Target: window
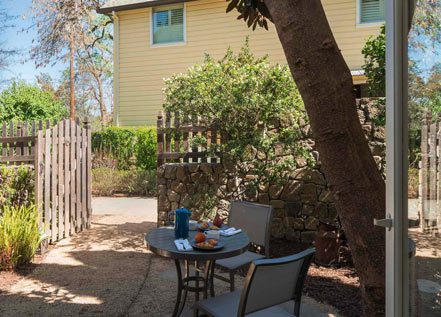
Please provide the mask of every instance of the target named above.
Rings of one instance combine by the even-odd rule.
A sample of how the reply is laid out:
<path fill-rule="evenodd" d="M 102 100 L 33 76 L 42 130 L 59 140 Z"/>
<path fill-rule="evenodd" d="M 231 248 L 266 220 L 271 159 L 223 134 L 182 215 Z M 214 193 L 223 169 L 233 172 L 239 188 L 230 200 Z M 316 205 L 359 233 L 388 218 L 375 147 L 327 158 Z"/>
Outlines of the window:
<path fill-rule="evenodd" d="M 183 4 L 178 6 L 166 6 L 155 8 L 153 8 L 152 15 L 152 44 L 163 44 L 184 42 L 184 8 Z"/>
<path fill-rule="evenodd" d="M 359 24 L 373 23 L 382 22 L 385 20 L 385 0 L 359 0 Z"/>

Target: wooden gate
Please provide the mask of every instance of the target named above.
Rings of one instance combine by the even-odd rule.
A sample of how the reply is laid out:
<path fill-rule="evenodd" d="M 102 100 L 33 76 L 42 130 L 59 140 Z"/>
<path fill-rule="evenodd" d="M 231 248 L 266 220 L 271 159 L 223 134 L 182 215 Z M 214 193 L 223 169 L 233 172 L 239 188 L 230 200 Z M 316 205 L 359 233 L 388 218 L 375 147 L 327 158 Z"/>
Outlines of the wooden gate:
<path fill-rule="evenodd" d="M 9 165 L 26 164 L 34 165 L 35 173 L 35 192 L 36 204 L 39 208 L 41 225 L 42 229 L 45 234 L 44 240 L 48 242 L 54 242 L 90 227 L 92 209 L 91 204 L 91 131 L 90 124 L 87 119 L 82 126 L 79 121 L 64 120 L 52 126 L 49 122 L 11 124 L 4 124 L 0 141 L 2 148 L 0 155 L 0 163 Z"/>
<path fill-rule="evenodd" d="M 52 128 L 38 131 L 36 153 L 36 188 L 35 192 L 37 205 L 41 207 L 42 223 L 47 238 L 53 242 L 69 236 L 74 233 L 90 227 L 91 209 L 91 134 L 90 125 L 87 121 L 84 128 L 77 122 L 65 120 L 60 122 Z"/>
<path fill-rule="evenodd" d="M 419 218 L 421 230 L 441 230 L 441 123 L 431 121 L 431 115 L 427 115 L 423 123 L 421 131 L 421 160 L 419 164 Z"/>

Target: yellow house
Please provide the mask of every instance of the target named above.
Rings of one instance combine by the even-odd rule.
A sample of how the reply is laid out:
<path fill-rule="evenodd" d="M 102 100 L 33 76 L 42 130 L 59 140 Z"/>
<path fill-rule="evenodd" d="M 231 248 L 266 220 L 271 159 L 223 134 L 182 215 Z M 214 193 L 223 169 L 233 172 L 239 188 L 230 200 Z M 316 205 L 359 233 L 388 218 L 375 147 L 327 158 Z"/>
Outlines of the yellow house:
<path fill-rule="evenodd" d="M 99 9 L 99 13 L 114 15 L 114 118 L 117 125 L 128 126 L 155 125 L 157 115 L 162 106 L 163 96 L 163 79 L 175 73 L 185 72 L 188 67 L 202 61 L 205 52 L 217 58 L 224 55 L 228 46 L 237 51 L 244 43 L 247 36 L 250 40 L 250 45 L 257 57 L 268 54 L 272 63 L 287 63 L 274 27 L 270 24 L 270 30 L 258 29 L 254 32 L 248 28 L 244 22 L 236 19 L 237 13 L 225 13 L 227 2 L 223 0 L 111 0 Z M 380 25 L 384 22 L 384 0 L 322 0 L 323 5 L 337 42 L 351 70 L 358 94 L 362 94 L 362 85 L 366 80 L 361 69 L 363 62 L 361 50 L 367 38 L 379 32 Z"/>

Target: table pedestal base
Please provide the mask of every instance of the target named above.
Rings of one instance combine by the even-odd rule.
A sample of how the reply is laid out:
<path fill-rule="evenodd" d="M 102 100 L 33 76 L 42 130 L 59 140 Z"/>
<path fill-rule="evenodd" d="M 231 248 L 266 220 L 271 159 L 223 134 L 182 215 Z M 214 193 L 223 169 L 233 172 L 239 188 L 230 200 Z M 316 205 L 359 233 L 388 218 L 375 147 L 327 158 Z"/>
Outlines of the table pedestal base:
<path fill-rule="evenodd" d="M 188 292 L 192 292 L 195 293 L 195 300 L 199 301 L 200 297 L 200 293 L 203 293 L 203 297 L 204 299 L 208 298 L 208 291 L 210 288 L 210 296 L 214 298 L 214 288 L 213 281 L 215 261 L 205 261 L 205 266 L 203 270 L 199 268 L 199 262 L 195 261 L 195 276 L 190 276 L 189 260 L 184 260 L 185 273 L 184 278 L 182 275 L 181 264 L 179 260 L 175 260 L 178 282 L 178 288 L 177 297 L 172 317 L 176 317 L 180 316 L 184 308 L 186 301 Z M 195 307 L 194 312 L 194 316 L 197 316 L 197 310 Z M 204 273 L 201 277 L 200 273 Z"/>

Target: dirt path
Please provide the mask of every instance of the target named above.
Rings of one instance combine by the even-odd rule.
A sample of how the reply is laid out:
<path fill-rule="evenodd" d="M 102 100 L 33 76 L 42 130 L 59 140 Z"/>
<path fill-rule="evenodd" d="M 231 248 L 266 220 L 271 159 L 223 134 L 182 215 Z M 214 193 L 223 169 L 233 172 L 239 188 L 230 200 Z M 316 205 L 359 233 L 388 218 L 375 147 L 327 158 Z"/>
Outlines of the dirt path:
<path fill-rule="evenodd" d="M 95 202 L 95 212 L 91 229 L 58 243 L 36 267 L 33 272 L 8 287 L 0 287 L 0 316 L 140 316 L 167 316 L 172 312 L 176 293 L 176 275 L 173 262 L 163 258 L 157 257 L 147 251 L 144 244 L 145 233 L 156 226 L 156 200 L 132 200 L 125 198 L 115 199 L 101 199 Z M 319 304 L 305 296 L 303 306 L 304 312 L 303 316 L 334 316 L 327 313 L 334 311 L 328 306 Z M 217 294 L 228 291 L 227 284 L 217 283 L 216 288 Z M 237 285 L 242 285 L 242 279 L 238 277 Z M 188 303 L 192 303 L 192 295 Z"/>

